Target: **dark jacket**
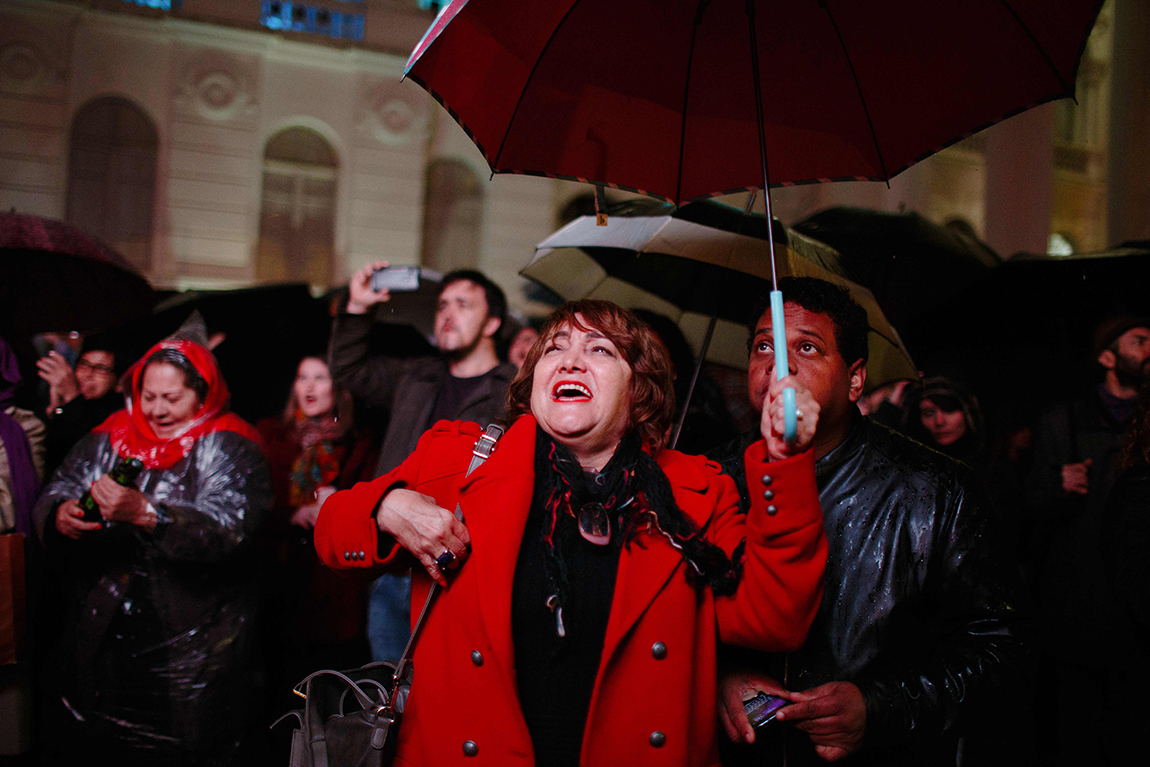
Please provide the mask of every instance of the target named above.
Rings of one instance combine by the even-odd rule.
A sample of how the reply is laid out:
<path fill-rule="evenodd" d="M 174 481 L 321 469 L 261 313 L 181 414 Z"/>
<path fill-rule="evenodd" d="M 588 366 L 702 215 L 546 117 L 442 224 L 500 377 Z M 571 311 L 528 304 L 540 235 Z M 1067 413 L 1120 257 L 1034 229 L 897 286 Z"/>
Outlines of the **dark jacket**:
<path fill-rule="evenodd" d="M 1032 467 L 1026 483 L 1026 496 L 1036 568 L 1036 588 L 1043 646 L 1057 659 L 1080 665 L 1121 668 L 1132 641 L 1106 581 L 1101 544 L 1102 513 L 1115 480 L 1124 424 L 1116 421 L 1103 405 L 1096 390 L 1073 402 L 1060 404 L 1043 413 L 1034 427 Z M 1064 495 L 1061 489 L 1061 466 L 1088 460 L 1093 462 L 1088 470 L 1089 494 Z"/>
<path fill-rule="evenodd" d="M 1120 683 L 1109 686 L 1107 714 L 1112 723 L 1111 733 L 1145 732 L 1146 722 L 1150 720 L 1150 698 L 1145 694 L 1150 685 L 1150 558 L 1146 555 L 1150 547 L 1150 465 L 1142 464 L 1128 469 L 1117 478 L 1106 505 L 1102 526 L 1102 549 L 1105 553 L 1105 566 L 1119 615 L 1131 635 L 1132 649 L 1121 670 L 1115 673 Z M 1141 739 L 1117 736 L 1111 764 L 1138 764 L 1145 756 Z"/>
<path fill-rule="evenodd" d="M 1144 464 L 1130 468 L 1118 478 L 1109 498 L 1103 523 L 1102 549 L 1107 552 L 1106 567 L 1115 597 L 1122 611 L 1136 627 L 1143 656 L 1150 655 L 1150 557 L 1146 556 L 1150 548 L 1150 465 Z M 1144 698 L 1145 689 L 1141 687 L 1140 692 Z"/>
<path fill-rule="evenodd" d="M 447 361 L 442 357 L 423 357 L 403 359 L 369 355 L 368 338 L 373 322 L 372 315 L 353 315 L 339 314 L 333 326 L 331 345 L 331 369 L 333 376 L 358 398 L 370 406 L 385 409 L 390 415 L 376 470 L 377 476 L 387 473 L 399 465 L 415 448 L 420 437 L 430 425 L 429 420 L 439 393 L 450 372 Z M 501 418 L 505 414 L 507 390 L 516 372 L 514 365 L 503 363 L 492 370 L 480 388 L 465 401 L 454 419 L 473 422 L 485 426 Z"/>
<path fill-rule="evenodd" d="M 45 459 L 46 469 L 45 478 L 49 477 L 58 468 L 74 445 L 115 412 L 124 407 L 124 396 L 118 392 L 111 391 L 101 397 L 91 401 L 82 396 L 77 396 L 58 410 L 47 423 L 46 455 Z"/>
<path fill-rule="evenodd" d="M 816 463 L 816 477 L 829 547 L 826 591 L 804 647 L 788 656 L 737 657 L 734 662 L 749 663 L 779 679 L 788 689 L 803 690 L 832 681 L 852 681 L 866 700 L 867 722 L 863 748 L 844 765 L 953 765 L 964 714 L 992 696 L 1027 664 L 1026 629 L 1017 611 L 1019 587 L 1001 541 L 965 467 L 859 415 L 855 422 L 843 443 Z M 774 757 L 764 763 L 779 764 L 785 748 L 788 766 L 821 764 L 804 733 L 781 727 L 761 740 Z M 736 447 L 715 456 L 738 481 L 745 499 L 748 484 Z"/>

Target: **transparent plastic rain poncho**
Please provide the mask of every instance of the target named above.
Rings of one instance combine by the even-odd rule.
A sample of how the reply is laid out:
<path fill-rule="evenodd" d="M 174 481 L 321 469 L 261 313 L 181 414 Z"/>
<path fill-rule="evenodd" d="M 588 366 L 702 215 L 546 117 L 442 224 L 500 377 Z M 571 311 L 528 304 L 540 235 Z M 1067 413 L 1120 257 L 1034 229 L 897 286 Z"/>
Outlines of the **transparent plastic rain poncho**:
<path fill-rule="evenodd" d="M 202 408 L 178 438 L 158 441 L 136 410 L 142 375 L 140 362 L 128 375 L 132 383 L 127 407 L 76 445 L 39 498 L 33 517 L 52 561 L 60 565 L 68 602 L 58 666 L 61 672 L 59 693 L 77 721 L 158 763 L 213 762 L 230 752 L 250 721 L 256 684 L 254 619 L 258 600 L 254 537 L 271 504 L 268 468 L 253 428 L 224 411 L 228 394 L 210 353 L 193 343 L 166 341 L 154 348 L 173 348 L 185 355 L 210 386 Z M 75 541 L 56 532 L 54 519 L 59 504 L 77 498 L 122 457 L 140 457 L 146 466 L 135 484 L 154 507 L 158 521 L 153 533 L 129 523 L 114 522 Z"/>

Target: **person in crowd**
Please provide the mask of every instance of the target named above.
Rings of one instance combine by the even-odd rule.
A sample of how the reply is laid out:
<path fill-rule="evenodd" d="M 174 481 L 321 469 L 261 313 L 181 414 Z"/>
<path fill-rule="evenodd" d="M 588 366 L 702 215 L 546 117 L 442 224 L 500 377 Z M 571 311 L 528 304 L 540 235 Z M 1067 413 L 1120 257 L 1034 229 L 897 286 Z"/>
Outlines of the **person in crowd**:
<path fill-rule="evenodd" d="M 667 352 L 646 324 L 610 302 L 587 299 L 562 306 L 547 322 L 509 390 L 510 427 L 484 465 L 465 477 L 480 430 L 477 424 L 442 421 L 421 439 L 416 451 L 391 473 L 328 499 L 316 527 L 316 549 L 330 567 L 371 570 L 416 564 L 421 599 L 432 579 L 445 585 L 415 646 L 416 677 L 399 735 L 398 762 L 415 765 L 448 765 L 479 756 L 496 765 L 528 759 L 547 765 L 655 764 L 706 765 L 717 763 L 716 640 L 779 650 L 797 648 L 818 605 L 825 545 L 815 493 L 810 447 L 819 411 L 803 383 L 791 377 L 769 391 L 767 438 L 749 448 L 747 462 L 772 476 L 777 495 L 770 504 L 759 495 L 747 515 L 740 513 L 734 486 L 712 463 L 664 448 L 674 407 Z M 782 441 L 781 386 L 793 385 L 805 415 L 794 445 Z"/>
<path fill-rule="evenodd" d="M 539 334 L 537 330 L 529 324 L 522 326 L 511 340 L 508 349 L 508 362 L 518 370 L 522 367 L 530 350 Z"/>
<path fill-rule="evenodd" d="M 47 424 L 46 463 L 49 474 L 58 467 L 72 446 L 112 414 L 123 408 L 123 397 L 116 389 L 118 375 L 116 352 L 106 344 L 87 341 L 73 371 L 63 356 L 54 350 L 37 361 L 38 376 L 49 385 L 49 403 L 46 410 Z"/>
<path fill-rule="evenodd" d="M 1051 764 L 1098 764 L 1124 736 L 1114 726 L 1111 702 L 1121 699 L 1118 689 L 1127 683 L 1123 659 L 1133 650 L 1134 641 L 1107 585 L 1100 539 L 1103 512 L 1117 473 L 1122 434 L 1132 421 L 1139 390 L 1150 373 L 1150 318 L 1119 312 L 1106 317 L 1094 328 L 1092 357 L 1102 372 L 1102 382 L 1073 400 L 1058 403 L 1041 414 L 1034 427 L 1032 463 L 1026 482 L 1027 507 L 1039 551 L 1035 577 L 1040 621 L 1040 637 L 1049 673 L 1043 674 L 1039 700 L 1049 703 L 1049 710 L 1039 711 L 1039 722 L 1045 724 L 1038 742 L 1049 750 L 1044 758 Z M 1095 689 L 1099 703 L 1085 708 L 1076 703 L 1074 690 Z"/>
<path fill-rule="evenodd" d="M 63 568 L 74 592 L 58 653 L 55 705 L 61 718 L 50 746 L 62 750 L 61 763 L 95 761 L 128 765 L 228 764 L 248 726 L 258 674 L 255 660 L 256 562 L 254 542 L 271 502 L 268 469 L 255 429 L 227 411 L 228 391 L 212 354 L 199 342 L 173 338 L 157 344 L 126 373 L 126 405 L 85 438 L 70 453 L 35 505 L 34 522 L 51 561 Z M 127 459 L 139 459 L 143 468 L 135 481 L 122 486 L 109 474 Z M 87 491 L 98 506 L 99 519 L 88 518 L 79 501 Z"/>
<path fill-rule="evenodd" d="M 44 426 L 34 414 L 15 405 L 17 388 L 22 380 L 17 357 L 4 339 L 0 337 L 0 534 L 18 532 L 27 535 L 31 533 L 31 512 L 40 488 L 44 464 Z"/>
<path fill-rule="evenodd" d="M 663 315 L 647 310 L 635 310 L 635 314 L 648 323 L 667 347 L 671 361 L 677 409 L 675 423 L 682 417 L 684 422 L 675 447 L 683 452 L 697 454 L 724 444 L 738 436 L 738 430 L 726 406 L 721 389 L 705 371 L 700 370 L 692 393 L 691 386 L 696 364 L 695 355 L 677 324 Z M 683 419 L 683 409 L 687 415 Z"/>
<path fill-rule="evenodd" d="M 813 278 L 788 278 L 778 282 L 784 297 L 790 379 L 800 381 L 818 404 L 819 423 L 813 439 L 820 504 L 829 546 L 825 594 L 804 647 L 783 657 L 725 650 L 719 709 L 730 739 L 755 745 L 731 748 L 723 764 L 804 766 L 851 757 L 851 765 L 955 765 L 960 719 L 1011 681 L 1026 657 L 1025 624 L 1019 621 L 1016 580 L 1011 577 L 1001 539 L 969 473 L 964 467 L 860 415 L 856 406 L 866 381 L 868 323 L 866 313 L 842 288 Z M 751 401 L 764 406 L 776 385 L 771 312 L 764 301 L 754 314 L 748 384 Z M 762 436 L 756 432 L 714 454 L 739 486 L 745 506 L 778 492 L 744 456 L 743 444 Z M 760 691 L 791 701 L 765 729 L 755 732 L 743 710 L 744 701 Z"/>
<path fill-rule="evenodd" d="M 478 271 L 463 270 L 448 273 L 442 281 L 435 321 L 436 356 L 400 360 L 368 354 L 368 341 L 375 305 L 390 300 L 389 292 L 371 290 L 371 277 L 374 270 L 388 267 L 386 262 L 376 262 L 352 275 L 346 310 L 333 321 L 330 356 L 334 378 L 367 405 L 389 415 L 376 469 L 376 477 L 392 471 L 414 450 L 421 435 L 438 420 L 466 420 L 488 425 L 504 415 L 507 390 L 516 370 L 512 364 L 499 362 L 494 339 L 506 315 L 506 299 L 501 289 Z M 403 574 L 387 574 L 374 583 L 369 606 L 369 636 L 374 660 L 397 660 L 407 642 L 410 604 L 410 578 Z"/>
<path fill-rule="evenodd" d="M 1122 619 L 1127 625 L 1133 638 L 1129 655 L 1122 659 L 1122 683 L 1111 687 L 1117 698 L 1109 708 L 1116 720 L 1112 732 L 1142 732 L 1150 718 L 1150 701 L 1144 693 L 1150 684 L 1150 559 L 1146 554 L 1150 547 L 1150 387 L 1143 387 L 1139 406 L 1126 433 L 1124 446 L 1119 461 L 1119 474 L 1109 495 L 1104 512 L 1101 544 L 1106 572 Z M 1135 764 L 1144 756 L 1140 739 L 1126 737 L 1108 746 L 1112 764 Z"/>
<path fill-rule="evenodd" d="M 897 431 L 901 431 L 906 427 L 907 415 L 907 401 L 910 393 L 916 389 L 919 382 L 905 379 L 884 384 L 864 394 L 856 404 L 861 414 L 868 417 L 874 422 L 881 424 Z"/>
<path fill-rule="evenodd" d="M 26 537 L 32 533 L 32 509 L 40 488 L 37 460 L 43 458 L 43 425 L 31 412 L 15 407 L 16 390 L 22 379 L 16 356 L 4 339 L 0 337 L 0 542 L 2 561 L 0 570 L 0 654 L 0 723 L 0 753 L 14 756 L 27 753 L 32 747 L 30 728 L 32 697 L 31 675 L 27 662 L 32 646 L 26 627 L 29 612 L 24 605 L 35 600 L 36 566 L 29 567 L 29 555 L 34 554 L 26 544 Z"/>
<path fill-rule="evenodd" d="M 907 433 L 917 440 L 951 457 L 972 465 L 972 461 L 985 446 L 983 440 L 984 424 L 977 398 L 961 384 L 944 376 L 927 376 L 908 398 Z"/>
<path fill-rule="evenodd" d="M 286 710 L 292 686 L 309 673 L 322 668 L 350 669 L 367 663 L 371 656 L 366 637 L 368 581 L 325 568 L 316 556 L 312 532 L 322 503 L 336 490 L 349 488 L 357 481 L 372 478 L 375 458 L 370 435 L 354 426 L 352 395 L 333 381 L 326 361 L 314 355 L 301 359 L 287 405 L 281 418 L 265 419 L 258 424 L 271 470 L 273 502 L 268 528 L 272 564 L 264 578 L 270 592 L 264 629 L 271 709 Z"/>

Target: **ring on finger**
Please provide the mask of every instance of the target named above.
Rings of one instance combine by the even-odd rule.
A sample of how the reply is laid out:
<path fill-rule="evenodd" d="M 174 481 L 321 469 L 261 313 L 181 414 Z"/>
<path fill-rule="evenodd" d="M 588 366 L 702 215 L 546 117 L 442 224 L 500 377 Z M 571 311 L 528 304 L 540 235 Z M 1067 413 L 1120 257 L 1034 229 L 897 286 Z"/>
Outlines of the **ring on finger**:
<path fill-rule="evenodd" d="M 456 556 L 449 549 L 445 549 L 445 551 L 437 557 L 435 561 L 437 566 L 440 570 L 445 570 L 456 560 Z"/>

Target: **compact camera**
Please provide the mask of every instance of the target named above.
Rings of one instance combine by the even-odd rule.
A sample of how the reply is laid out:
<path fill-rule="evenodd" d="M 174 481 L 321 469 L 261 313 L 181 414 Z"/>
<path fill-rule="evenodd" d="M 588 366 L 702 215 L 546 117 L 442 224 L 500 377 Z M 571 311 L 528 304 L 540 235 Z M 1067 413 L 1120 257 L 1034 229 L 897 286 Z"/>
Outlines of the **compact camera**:
<path fill-rule="evenodd" d="M 776 719 L 775 716 L 778 710 L 790 704 L 788 700 L 759 691 L 754 697 L 744 702 L 744 708 L 750 722 L 757 731 Z"/>
<path fill-rule="evenodd" d="M 413 266 L 397 266 L 374 270 L 371 276 L 370 286 L 373 291 L 378 292 L 385 290 L 392 292 L 412 292 L 417 290 L 419 286 L 420 268 Z"/>

